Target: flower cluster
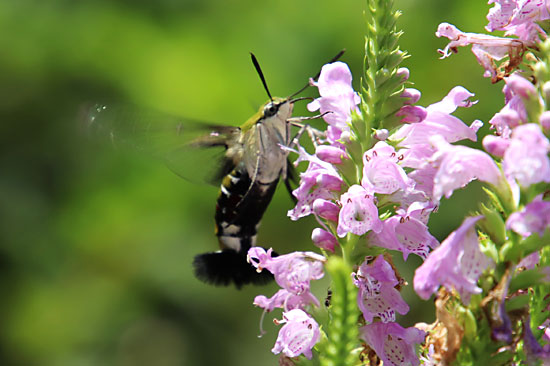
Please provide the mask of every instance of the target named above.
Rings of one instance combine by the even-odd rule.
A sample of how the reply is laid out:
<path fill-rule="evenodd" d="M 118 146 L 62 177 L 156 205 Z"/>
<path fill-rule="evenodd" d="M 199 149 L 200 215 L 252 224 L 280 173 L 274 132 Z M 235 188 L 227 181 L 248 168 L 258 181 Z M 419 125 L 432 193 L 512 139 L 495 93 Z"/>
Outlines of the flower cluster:
<path fill-rule="evenodd" d="M 266 269 L 273 273 L 280 290 L 270 298 L 258 295 L 253 303 L 267 311 L 283 308 L 282 328 L 273 351 L 291 358 L 300 355 L 311 358 L 313 349 L 325 350 L 328 355 L 345 354 L 344 350 L 364 348 L 362 353 L 390 365 L 446 364 L 459 360 L 474 365 L 479 353 L 462 349 L 464 338 L 490 334 L 479 343 L 506 361 L 550 359 L 549 345 L 541 345 L 545 338 L 532 331 L 531 323 L 549 333 L 549 320 L 527 316 L 531 310 L 548 315 L 549 292 L 550 250 L 546 244 L 550 241 L 550 157 L 550 111 L 550 66 L 540 59 L 534 76 L 512 71 L 523 61 L 523 54 L 535 46 L 543 48 L 538 41 L 545 33 L 539 22 L 550 18 L 546 1 L 493 1 L 487 31 L 504 30 L 506 38 L 463 32 L 448 23 L 441 23 L 436 35 L 452 39 L 442 53 L 446 58 L 460 46 L 472 45 L 472 51 L 493 82 L 504 80 L 504 107 L 488 122 L 493 133 L 484 137 L 482 144 L 485 151 L 456 143 L 466 140 L 477 142 L 477 133 L 483 123 L 477 120 L 467 124 L 452 114 L 459 108 L 470 108 L 478 102 L 470 99 L 475 95 L 460 85 L 455 87 L 438 102 L 425 107 L 417 104 L 421 95 L 420 91 L 406 87 L 410 73 L 395 62 L 389 67 L 376 64 L 376 50 L 367 46 L 368 67 L 365 76 L 367 86 L 360 95 L 353 90 L 351 72 L 344 62 L 335 62 L 323 66 L 318 81 L 312 82 L 321 95 L 307 106 L 310 111 L 319 111 L 327 124 L 325 138 L 314 142 L 315 152 L 309 153 L 301 146 L 291 150 L 299 155 L 294 164 L 308 163 L 294 192 L 298 204 L 287 214 L 293 221 L 312 215 L 320 225 L 312 231 L 312 242 L 324 253 L 297 252 L 273 258 L 271 251 L 255 247 L 249 250 L 249 259 L 258 270 Z M 483 204 L 441 243 L 429 232 L 429 218 L 445 200 L 474 180 L 482 182 L 490 203 Z M 351 283 L 351 289 L 337 288 L 354 296 L 357 313 L 349 312 L 347 307 L 332 310 L 337 320 L 319 325 L 312 315 L 320 303 L 310 289 L 310 281 L 323 277 L 323 268 L 334 257 L 342 257 L 344 266 L 339 267 Z M 404 328 L 397 323 L 396 314 L 406 315 L 410 308 L 399 292 L 406 283 L 392 263 L 390 251 L 397 252 L 406 260 L 412 252 L 424 261 L 416 270 L 413 281 L 415 292 L 425 301 L 435 294 L 437 320 L 433 325 Z M 356 327 L 356 335 L 363 343 L 349 341 L 350 327 Z M 416 355 L 415 346 L 425 342 L 420 358 Z M 345 296 L 336 292 L 332 296 L 341 296 L 335 306 L 342 306 Z M 387 53 L 404 59 L 397 48 Z M 518 355 L 516 347 L 523 347 L 525 357 Z M 550 40 L 546 48 L 550 63 Z M 371 87 L 381 80 L 380 87 L 375 90 Z M 379 110 L 390 111 L 380 117 Z M 337 343 L 351 342 L 351 346 Z"/>

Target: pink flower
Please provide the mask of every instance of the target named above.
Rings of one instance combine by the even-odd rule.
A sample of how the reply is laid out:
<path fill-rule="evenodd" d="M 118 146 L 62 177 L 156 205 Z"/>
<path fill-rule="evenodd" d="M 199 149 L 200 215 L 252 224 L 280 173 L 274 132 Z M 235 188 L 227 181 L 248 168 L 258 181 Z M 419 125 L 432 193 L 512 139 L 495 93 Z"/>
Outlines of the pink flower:
<path fill-rule="evenodd" d="M 338 236 L 344 237 L 348 232 L 357 235 L 362 235 L 371 230 L 378 232 L 382 229 L 382 223 L 378 216 L 378 210 L 374 202 L 374 197 L 364 187 L 357 185 L 352 185 L 348 191 L 341 196 L 340 200 L 342 207 L 340 211 L 337 232 Z"/>
<path fill-rule="evenodd" d="M 397 165 L 400 159 L 394 148 L 381 140 L 371 149 L 366 152 L 363 156 L 363 176 L 361 184 L 364 188 L 375 193 L 386 194 L 390 194 L 398 190 L 408 190 L 414 188 L 414 182 L 407 175 L 401 166 Z"/>
<path fill-rule="evenodd" d="M 459 228 L 448 236 L 428 257 L 420 267 L 416 269 L 414 279 L 414 289 L 421 298 L 428 299 L 443 284 L 448 290 L 455 288 L 461 296 L 464 303 L 469 303 L 470 295 L 480 293 L 481 289 L 476 285 L 479 275 L 493 262 L 481 252 L 475 227 L 476 222 L 482 218 L 481 216 L 467 218 Z"/>
<path fill-rule="evenodd" d="M 294 252 L 289 254 L 272 257 L 272 248 L 267 251 L 260 247 L 251 247 L 248 252 L 248 261 L 252 263 L 259 271 L 266 269 L 273 273 L 275 280 L 280 287 L 294 294 L 299 295 L 309 291 L 310 287 L 310 281 L 319 279 L 323 277 L 323 263 L 326 259 L 321 255 L 311 252 Z"/>
<path fill-rule="evenodd" d="M 470 127 L 465 124 L 459 119 L 449 114 L 455 111 L 457 107 L 468 107 L 475 104 L 467 99 L 474 95 L 470 93 L 463 87 L 454 87 L 443 100 L 431 105 L 426 108 L 427 112 L 426 118 L 422 122 L 404 125 L 392 135 L 391 139 L 395 141 L 401 140 L 398 146 L 405 147 L 409 147 L 421 144 L 428 144 L 430 136 L 439 135 L 444 136 L 447 141 L 454 142 L 462 140 L 466 138 L 476 142 L 477 138 L 476 133 L 481 126 L 476 120 Z"/>
<path fill-rule="evenodd" d="M 406 213 L 404 210 L 398 210 L 397 214 L 383 221 L 383 230 L 379 233 L 369 233 L 368 240 L 369 244 L 374 245 L 392 250 L 402 251 L 404 260 L 406 260 L 409 254 L 413 253 L 425 259 L 428 255 L 429 249 L 434 248 L 439 245 L 437 239 L 430 234 L 426 223 L 423 216 L 429 214 L 432 210 L 426 210 L 427 214 L 424 211 L 424 204 L 417 202 L 411 205 Z"/>
<path fill-rule="evenodd" d="M 396 323 L 385 323 L 379 322 L 366 325 L 360 328 L 360 335 L 366 342 L 376 353 L 383 362 L 384 366 L 419 366 L 419 359 L 415 352 L 415 344 L 423 343 L 425 336 L 425 332 L 414 327 L 404 328 Z"/>
<path fill-rule="evenodd" d="M 444 50 L 439 50 L 443 59 L 451 55 L 449 51 L 458 52 L 458 47 L 463 47 L 472 44 L 472 51 L 480 64 L 485 70 L 484 77 L 491 77 L 495 83 L 501 76 L 495 62 L 502 60 L 505 56 L 509 56 L 509 61 L 511 65 L 517 65 L 521 60 L 521 56 L 527 46 L 521 40 L 504 38 L 481 34 L 463 32 L 454 26 L 448 23 L 441 23 L 438 27 L 436 34 L 437 37 L 446 37 L 451 40 Z"/>
<path fill-rule="evenodd" d="M 409 307 L 406 302 L 402 299 L 400 292 L 395 288 L 399 283 L 390 264 L 380 254 L 374 262 L 369 265 L 367 259 L 363 262 L 356 273 L 352 273 L 354 285 L 359 288 L 358 295 L 358 305 L 363 314 L 365 321 L 368 323 L 372 322 L 375 316 L 379 317 L 383 323 L 395 321 L 395 311 L 403 315 L 409 311 Z"/>
<path fill-rule="evenodd" d="M 506 228 L 510 229 L 524 237 L 528 237 L 535 232 L 542 236 L 547 228 L 550 227 L 550 201 L 543 201 L 540 196 L 536 200 L 526 205 L 521 211 L 512 213 L 506 221 Z"/>
<path fill-rule="evenodd" d="M 308 305 L 312 304 L 316 306 L 320 305 L 319 301 L 311 292 L 305 292 L 298 295 L 290 292 L 284 289 L 281 289 L 270 298 L 262 295 L 256 296 L 253 303 L 254 305 L 264 309 L 265 311 L 269 312 L 276 308 L 281 308 L 287 311 L 294 309 L 304 309 Z"/>
<path fill-rule="evenodd" d="M 320 332 L 319 327 L 315 320 L 302 310 L 298 309 L 294 309 L 287 312 L 283 313 L 283 320 L 279 321 L 279 324 L 286 323 L 280 330 L 275 344 L 272 350 L 273 354 L 278 354 L 282 352 L 288 357 L 296 357 L 302 354 L 308 359 L 312 359 L 312 349 L 320 338 Z"/>
<path fill-rule="evenodd" d="M 494 7 L 490 10 L 487 16 L 489 23 L 485 28 L 490 32 L 497 30 L 506 31 L 506 35 L 514 35 L 525 42 L 533 43 L 537 41 L 539 35 L 544 35 L 544 32 L 537 23 L 543 20 L 550 19 L 546 0 L 490 0 L 489 3 L 495 3 Z"/>
<path fill-rule="evenodd" d="M 301 146 L 298 148 L 299 156 L 295 163 L 296 164 L 302 161 L 309 161 L 309 165 L 306 171 L 300 174 L 300 186 L 292 192 L 298 201 L 294 209 L 288 211 L 288 216 L 293 220 L 298 220 L 299 218 L 307 216 L 313 213 L 313 204 L 316 199 L 322 199 L 329 200 L 337 198 L 344 184 L 337 171 L 330 163 L 323 161 L 317 157 L 309 154 Z"/>
<path fill-rule="evenodd" d="M 461 188 L 468 184 L 472 180 L 477 179 L 495 186 L 499 186 L 504 180 L 500 170 L 496 164 L 489 155 L 479 150 L 473 149 L 468 147 L 451 145 L 440 136 L 435 136 L 430 139 L 432 144 L 437 150 L 431 159 L 438 170 L 434 178 L 434 197 L 438 200 L 444 195 L 448 199 L 455 189 Z"/>
<path fill-rule="evenodd" d="M 322 113 L 329 112 L 323 118 L 333 129 L 327 136 L 331 144 L 335 143 L 340 137 L 341 131 L 349 131 L 348 123 L 351 119 L 351 110 L 357 110 L 357 105 L 360 101 L 360 97 L 353 90 L 351 85 L 352 77 L 351 73 L 347 65 L 342 62 L 335 62 L 323 66 L 319 79 L 314 85 L 318 87 L 320 96 L 321 97 L 308 104 L 308 110 L 313 111 L 319 110 Z"/>
<path fill-rule="evenodd" d="M 531 123 L 519 126 L 514 129 L 511 137 L 510 144 L 504 155 L 503 162 L 503 168 L 506 176 L 515 179 L 521 186 L 526 187 L 541 182 L 550 182 L 550 161 L 547 154 L 550 150 L 550 143 L 541 130 L 539 125 Z"/>
<path fill-rule="evenodd" d="M 315 228 L 312 232 L 312 240 L 315 245 L 320 248 L 334 253 L 335 248 L 338 244 L 338 240 L 329 232 L 325 230 L 319 228 Z"/>

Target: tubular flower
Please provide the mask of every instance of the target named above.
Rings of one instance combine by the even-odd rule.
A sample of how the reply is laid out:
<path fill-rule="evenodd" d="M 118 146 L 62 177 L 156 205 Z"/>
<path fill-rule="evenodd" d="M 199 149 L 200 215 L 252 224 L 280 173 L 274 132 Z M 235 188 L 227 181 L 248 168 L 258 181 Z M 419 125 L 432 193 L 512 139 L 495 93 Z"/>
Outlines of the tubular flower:
<path fill-rule="evenodd" d="M 320 97 L 308 104 L 308 110 L 313 111 L 319 110 L 322 114 L 326 113 L 323 118 L 329 126 L 327 130 L 327 138 L 331 144 L 335 144 L 340 137 L 343 131 L 349 131 L 349 126 L 348 124 L 351 120 L 351 110 L 357 110 L 360 98 L 351 86 L 352 76 L 348 66 L 342 62 L 335 62 L 330 64 L 324 65 L 321 71 L 318 82 L 313 82 L 313 86 L 318 86 Z"/>
<path fill-rule="evenodd" d="M 432 144 L 438 151 L 430 158 L 437 168 L 437 172 L 434 178 L 434 197 L 438 200 L 444 195 L 448 199 L 455 189 L 461 188 L 468 184 L 472 180 L 477 179 L 495 186 L 499 186 L 504 180 L 500 170 L 496 164 L 490 156 L 482 151 L 462 146 L 451 145 L 440 136 L 435 136 L 430 139 Z"/>
<path fill-rule="evenodd" d="M 503 168 L 507 177 L 514 178 L 521 186 L 526 187 L 541 182 L 550 182 L 550 160 L 547 155 L 550 150 L 550 143 L 541 130 L 539 124 L 527 124 L 516 127 L 512 133 L 509 147 L 505 150 L 503 161 Z"/>
<path fill-rule="evenodd" d="M 490 0 L 489 3 L 495 3 L 494 7 L 490 10 L 487 16 L 489 22 L 486 28 L 490 33 L 496 30 L 506 31 L 505 35 L 515 35 L 521 40 L 531 43 L 537 42 L 539 35 L 545 35 L 545 31 L 536 23 L 550 18 L 547 2 L 543 0 Z"/>
<path fill-rule="evenodd" d="M 349 233 L 357 235 L 362 235 L 371 230 L 379 233 L 382 229 L 382 223 L 379 218 L 378 214 L 378 210 L 374 202 L 374 197 L 364 188 L 358 185 L 354 185 L 349 188 L 348 192 L 344 193 L 340 199 L 342 206 L 340 211 L 337 232 L 338 236 L 342 237 Z"/>
<path fill-rule="evenodd" d="M 363 314 L 364 319 L 368 323 L 372 322 L 375 316 L 379 317 L 383 323 L 395 321 L 395 311 L 403 315 L 409 311 L 409 306 L 402 298 L 399 291 L 395 288 L 399 283 L 390 264 L 380 254 L 374 262 L 369 265 L 367 259 L 363 262 L 356 273 L 352 273 L 353 283 L 359 288 L 358 295 L 358 305 Z"/>
<path fill-rule="evenodd" d="M 306 313 L 302 310 L 298 309 L 294 309 L 287 312 L 283 313 L 283 319 L 277 323 L 286 323 L 280 330 L 275 345 L 271 351 L 275 354 L 282 352 L 288 357 L 296 357 L 302 354 L 310 360 L 312 357 L 312 349 L 320 338 L 320 334 L 319 325 Z"/>
<path fill-rule="evenodd" d="M 541 237 L 549 226 L 550 228 L 550 201 L 543 201 L 540 196 L 532 202 L 526 205 L 521 211 L 512 213 L 506 222 L 506 228 L 510 229 L 524 237 L 528 237 L 533 233 L 538 233 Z"/>
<path fill-rule="evenodd" d="M 402 167 L 398 164 L 399 158 L 393 147 L 382 141 L 380 141 L 371 149 L 366 152 L 363 157 L 363 177 L 361 185 L 369 191 L 382 194 L 391 194 L 398 190 L 407 190 L 412 189 L 414 185 L 414 181 L 408 177 Z"/>
<path fill-rule="evenodd" d="M 475 229 L 475 223 L 483 217 L 481 216 L 467 218 L 459 228 L 448 236 L 428 257 L 420 267 L 416 269 L 414 279 L 414 289 L 421 298 L 427 299 L 442 285 L 450 290 L 454 287 L 459 293 L 464 303 L 469 303 L 470 295 L 480 293 L 481 289 L 476 284 L 481 273 L 493 262 L 480 251 L 478 239 Z"/>
<path fill-rule="evenodd" d="M 360 328 L 361 337 L 365 340 L 383 362 L 385 366 L 419 366 L 419 359 L 416 355 L 415 350 L 415 344 L 423 343 L 425 336 L 425 332 L 419 329 L 413 327 L 405 328 L 396 323 L 383 323 L 379 322 L 366 325 Z"/>
<path fill-rule="evenodd" d="M 472 44 L 472 51 L 479 63 L 485 70 L 484 77 L 491 77 L 492 81 L 495 82 L 504 76 L 496 66 L 496 61 L 502 60 L 505 56 L 509 57 L 509 66 L 513 68 L 521 62 L 522 56 L 527 46 L 522 40 L 516 39 L 511 39 L 481 34 L 463 32 L 454 26 L 448 23 L 441 23 L 438 27 L 436 34 L 437 37 L 445 37 L 451 40 L 443 50 L 439 50 L 443 58 L 450 57 L 450 51 L 455 53 L 458 52 L 458 47 L 464 47 Z"/>

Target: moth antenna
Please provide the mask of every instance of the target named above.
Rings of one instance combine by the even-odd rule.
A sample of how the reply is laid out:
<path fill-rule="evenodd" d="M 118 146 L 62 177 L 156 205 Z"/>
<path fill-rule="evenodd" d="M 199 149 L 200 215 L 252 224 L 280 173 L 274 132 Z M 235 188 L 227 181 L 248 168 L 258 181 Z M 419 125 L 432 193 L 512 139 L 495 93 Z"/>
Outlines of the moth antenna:
<path fill-rule="evenodd" d="M 302 88 L 288 97 L 288 99 L 289 99 L 299 94 L 309 87 L 310 86 L 309 81 L 302 87 Z M 332 63 L 336 61 L 345 53 L 346 49 L 342 49 L 338 54 L 331 59 L 328 63 Z M 320 69 L 319 72 L 311 79 L 316 80 L 317 80 L 320 75 L 321 71 Z"/>
<path fill-rule="evenodd" d="M 259 76 L 263 84 L 265 90 L 271 101 L 273 101 L 272 95 L 271 94 L 269 90 L 264 76 L 260 66 L 254 54 L 252 52 L 250 53 L 252 61 Z"/>

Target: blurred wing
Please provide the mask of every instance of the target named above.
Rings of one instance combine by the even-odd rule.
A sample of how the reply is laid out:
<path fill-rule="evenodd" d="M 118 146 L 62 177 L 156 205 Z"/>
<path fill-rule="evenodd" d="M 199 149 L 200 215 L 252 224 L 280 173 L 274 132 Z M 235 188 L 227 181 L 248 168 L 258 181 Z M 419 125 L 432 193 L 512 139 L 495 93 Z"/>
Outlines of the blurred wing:
<path fill-rule="evenodd" d="M 113 147 L 138 151 L 164 160 L 168 167 L 178 175 L 193 182 L 206 182 L 210 184 L 219 184 L 220 179 L 233 168 L 233 163 L 224 157 L 226 149 L 238 140 L 240 129 L 236 127 L 211 125 L 195 121 L 135 107 L 103 105 L 93 105 L 85 114 L 86 131 L 91 137 L 110 142 Z"/>

